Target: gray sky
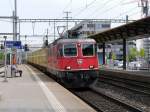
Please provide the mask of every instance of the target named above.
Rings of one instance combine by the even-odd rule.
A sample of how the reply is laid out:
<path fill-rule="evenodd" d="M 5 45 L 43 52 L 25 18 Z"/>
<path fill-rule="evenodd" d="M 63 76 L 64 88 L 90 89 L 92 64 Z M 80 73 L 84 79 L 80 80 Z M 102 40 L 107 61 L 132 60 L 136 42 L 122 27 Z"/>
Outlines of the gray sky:
<path fill-rule="evenodd" d="M 108 19 L 113 18 L 125 18 L 125 15 L 129 14 L 129 19 L 137 19 L 141 17 L 141 10 L 139 6 L 138 8 L 138 2 L 133 2 L 134 0 L 18 0 L 18 14 L 19 18 L 62 18 L 66 15 L 62 13 L 65 11 L 69 11 L 73 12 L 69 15 L 73 18 L 100 18 L 104 19 L 104 18 Z M 12 15 L 12 11 L 14 8 L 14 0 L 0 0 L 1 1 L 0 16 L 8 16 Z M 35 24 L 35 34 L 45 34 L 46 28 L 48 28 L 50 33 L 53 33 L 53 24 L 51 23 L 49 24 Z M 0 20 L 0 32 L 12 32 L 12 23 L 6 21 Z M 21 24 L 21 33 L 24 34 L 32 34 L 33 30 L 32 28 L 33 24 Z M 33 42 L 38 43 L 40 42 L 38 41 L 34 41 L 38 39 L 37 38 L 33 38 L 27 41 Z M 129 2 L 131 2 L 133 3 L 129 3 Z M 66 24 L 61 24 L 64 25 Z"/>

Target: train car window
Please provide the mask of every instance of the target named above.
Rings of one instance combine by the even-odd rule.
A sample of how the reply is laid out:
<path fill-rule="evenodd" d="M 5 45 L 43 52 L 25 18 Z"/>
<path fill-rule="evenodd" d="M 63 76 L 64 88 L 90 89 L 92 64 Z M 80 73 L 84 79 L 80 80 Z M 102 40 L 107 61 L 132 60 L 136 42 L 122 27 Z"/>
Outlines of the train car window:
<path fill-rule="evenodd" d="M 64 55 L 67 56 L 77 56 L 77 49 L 76 44 L 66 44 L 68 45 L 64 45 Z"/>
<path fill-rule="evenodd" d="M 94 54 L 94 45 L 92 44 L 83 44 L 82 47 L 82 52 L 83 56 L 93 56 Z"/>

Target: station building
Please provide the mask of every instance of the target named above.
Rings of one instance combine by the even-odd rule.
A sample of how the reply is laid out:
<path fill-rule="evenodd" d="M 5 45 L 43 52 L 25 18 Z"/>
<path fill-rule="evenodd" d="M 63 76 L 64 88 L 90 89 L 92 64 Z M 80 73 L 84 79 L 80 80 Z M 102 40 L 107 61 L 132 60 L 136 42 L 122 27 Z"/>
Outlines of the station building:
<path fill-rule="evenodd" d="M 105 30 L 106 30 L 110 29 L 111 25 L 111 22 L 109 21 L 104 22 L 102 21 L 84 21 L 80 22 L 79 24 L 77 24 L 72 28 L 67 32 L 69 32 L 69 36 L 72 36 L 69 38 L 76 36 L 78 38 L 85 38 L 89 36 L 90 35 L 101 32 Z"/>

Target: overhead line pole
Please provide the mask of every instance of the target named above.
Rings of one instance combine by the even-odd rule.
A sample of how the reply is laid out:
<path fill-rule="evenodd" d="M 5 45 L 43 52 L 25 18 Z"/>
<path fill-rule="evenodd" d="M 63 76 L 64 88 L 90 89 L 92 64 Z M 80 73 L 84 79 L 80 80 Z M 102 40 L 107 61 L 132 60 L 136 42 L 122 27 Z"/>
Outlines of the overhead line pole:
<path fill-rule="evenodd" d="M 56 37 L 55 33 L 56 35 L 55 27 L 56 29 L 56 24 L 54 20 L 54 39 L 55 41 Z"/>
<path fill-rule="evenodd" d="M 7 55 L 6 46 L 6 42 L 7 36 L 4 36 L 5 49 L 5 64 L 4 62 L 5 67 L 5 71 L 4 82 L 8 82 L 7 77 Z"/>
<path fill-rule="evenodd" d="M 15 18 L 14 20 L 15 16 L 15 11 L 13 11 L 13 40 L 15 40 Z"/>
<path fill-rule="evenodd" d="M 73 17 L 69 17 L 69 14 L 72 12 L 67 11 L 63 13 L 66 13 L 66 17 L 64 17 L 66 20 L 67 34 L 67 39 L 68 37 L 68 19 L 71 19 Z"/>
<path fill-rule="evenodd" d="M 15 10 L 13 12 L 13 20 L 14 24 L 12 25 L 14 25 L 13 29 L 14 27 L 14 31 L 13 34 L 14 32 L 13 40 L 16 41 L 17 39 L 17 21 L 18 23 L 17 18 L 17 0 L 14 0 L 14 4 Z"/>

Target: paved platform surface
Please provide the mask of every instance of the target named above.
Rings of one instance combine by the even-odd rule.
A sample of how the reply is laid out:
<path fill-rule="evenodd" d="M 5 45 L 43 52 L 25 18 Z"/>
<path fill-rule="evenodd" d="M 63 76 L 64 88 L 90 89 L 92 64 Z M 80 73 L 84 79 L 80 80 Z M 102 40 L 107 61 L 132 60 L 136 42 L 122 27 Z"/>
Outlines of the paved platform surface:
<path fill-rule="evenodd" d="M 102 69 L 98 72 L 101 74 L 110 75 L 112 75 L 125 78 L 130 79 L 137 80 L 145 82 L 149 82 L 150 84 L 150 71 L 131 71 L 121 70 L 107 69 Z"/>
<path fill-rule="evenodd" d="M 21 65 L 20 67 L 19 65 L 19 69 L 23 70 L 23 75 L 22 77 L 8 78 L 8 82 L 3 82 L 4 79 L 1 76 L 0 81 L 0 112 L 95 112 L 95 110 L 94 110 L 85 103 L 79 99 L 67 90 L 50 78 L 36 69 L 30 66 L 25 65 Z"/>

